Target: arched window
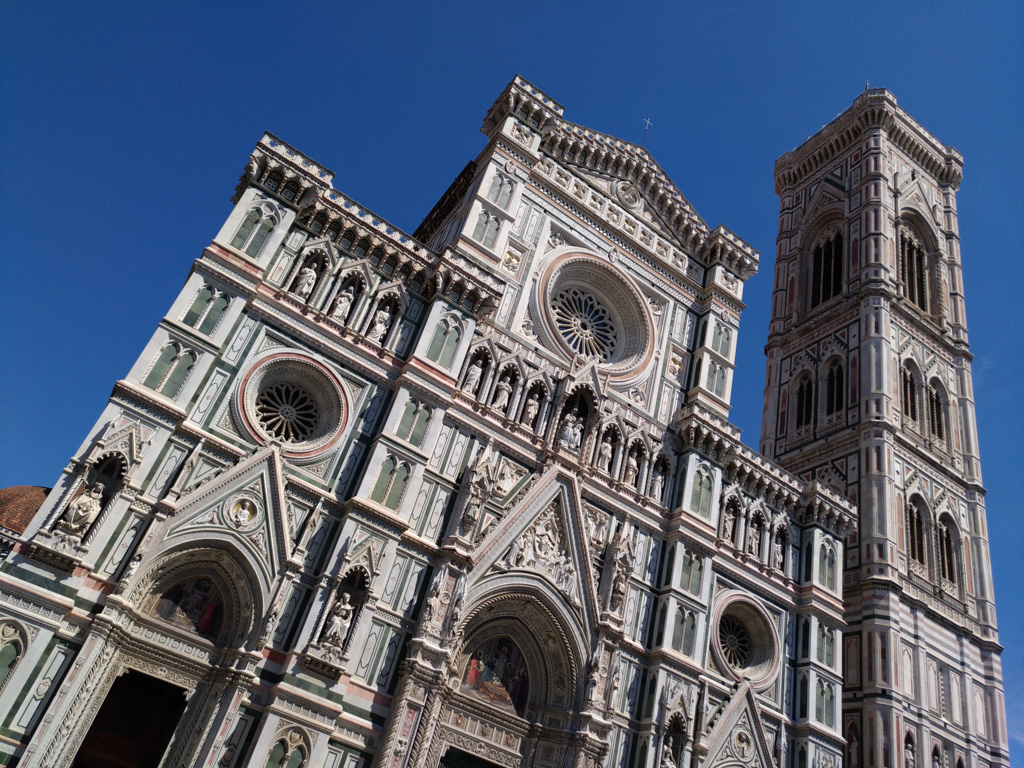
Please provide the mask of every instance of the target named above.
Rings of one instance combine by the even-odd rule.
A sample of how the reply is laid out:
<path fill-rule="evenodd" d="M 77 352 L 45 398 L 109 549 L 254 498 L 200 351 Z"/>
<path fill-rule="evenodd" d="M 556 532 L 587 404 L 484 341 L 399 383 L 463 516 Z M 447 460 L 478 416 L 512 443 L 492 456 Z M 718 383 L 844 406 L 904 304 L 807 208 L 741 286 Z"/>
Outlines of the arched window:
<path fill-rule="evenodd" d="M 720 397 L 724 395 L 725 382 L 726 376 L 726 368 L 713 362 L 709 362 L 707 380 L 707 389 Z"/>
<path fill-rule="evenodd" d="M 159 390 L 161 394 L 172 398 L 176 396 L 188 374 L 191 370 L 196 358 L 195 354 L 190 351 L 183 352 L 175 363 L 171 372 L 164 383 Z"/>
<path fill-rule="evenodd" d="M 908 553 L 911 559 L 922 565 L 926 564 L 925 534 L 924 517 L 920 503 L 915 499 L 911 499 L 907 505 L 907 527 Z"/>
<path fill-rule="evenodd" d="M 901 228 L 899 242 L 898 267 L 899 287 L 902 295 L 925 312 L 929 311 L 930 300 L 929 293 L 929 269 L 928 260 L 920 242 L 907 230 Z"/>
<path fill-rule="evenodd" d="M 306 761 L 305 749 L 301 746 L 297 746 L 289 747 L 287 741 L 283 739 L 275 744 L 269 756 L 266 764 L 266 768 L 304 768 Z"/>
<path fill-rule="evenodd" d="M 843 366 L 837 361 L 832 363 L 828 370 L 826 381 L 826 416 L 831 416 L 840 412 L 845 404 L 844 375 Z"/>
<path fill-rule="evenodd" d="M 421 446 L 431 414 L 431 410 L 427 405 L 411 398 L 406 405 L 395 435 L 407 441 L 416 446 Z"/>
<path fill-rule="evenodd" d="M 711 477 L 703 471 L 698 471 L 694 476 L 691 497 L 691 510 L 705 518 L 710 517 L 711 499 L 713 487 L 713 482 Z"/>
<path fill-rule="evenodd" d="M 795 408 L 797 429 L 803 429 L 811 426 L 813 419 L 813 409 L 814 397 L 813 386 L 809 375 L 805 375 L 799 382 L 796 388 L 796 404 Z"/>
<path fill-rule="evenodd" d="M 166 378 L 172 364 L 176 359 L 180 351 L 179 347 L 174 344 L 169 344 L 164 347 L 159 356 L 151 368 L 149 373 L 143 383 L 147 387 L 151 389 L 157 390 Z"/>
<path fill-rule="evenodd" d="M 817 660 L 822 663 L 831 668 L 834 663 L 834 632 L 823 625 L 819 625 L 817 643 Z"/>
<path fill-rule="evenodd" d="M 683 631 L 682 652 L 686 655 L 692 657 L 694 652 L 694 645 L 696 626 L 696 615 L 692 612 L 687 612 L 684 624 Z"/>
<path fill-rule="evenodd" d="M 282 182 L 283 178 L 281 173 L 277 171 L 273 171 L 268 175 L 264 184 L 267 189 L 273 192 L 279 188 Z"/>
<path fill-rule="evenodd" d="M 905 418 L 915 426 L 918 421 L 918 379 L 915 371 L 905 362 L 901 367 L 901 410 Z"/>
<path fill-rule="evenodd" d="M 198 329 L 200 333 L 209 334 L 215 329 L 228 304 L 228 298 L 222 294 L 217 294 L 211 286 L 205 284 L 197 295 L 191 307 L 182 320 L 184 324 Z"/>
<path fill-rule="evenodd" d="M 309 223 L 309 227 L 314 233 L 318 234 L 322 232 L 326 222 L 326 215 L 321 212 L 314 216 Z"/>
<path fill-rule="evenodd" d="M 478 218 L 473 234 L 473 238 L 487 247 L 491 247 L 495 244 L 500 227 L 500 220 L 495 216 L 486 211 L 481 211 Z"/>
<path fill-rule="evenodd" d="M 243 221 L 231 242 L 232 247 L 242 251 L 251 256 L 255 257 L 259 255 L 264 244 L 276 225 L 273 217 L 261 209 L 253 208 Z"/>
<path fill-rule="evenodd" d="M 682 562 L 682 587 L 691 593 L 699 595 L 700 591 L 703 571 L 703 559 L 700 555 L 692 553 L 687 550 L 684 555 Z"/>
<path fill-rule="evenodd" d="M 800 659 L 808 658 L 810 654 L 811 623 L 810 619 L 805 617 L 801 623 L 800 642 Z"/>
<path fill-rule="evenodd" d="M 165 346 L 157 360 L 154 364 L 145 380 L 144 385 L 172 398 L 176 395 L 197 358 L 195 353 L 187 350 L 183 352 L 177 344 L 172 343 Z"/>
<path fill-rule="evenodd" d="M 427 352 L 427 358 L 437 363 L 444 368 L 449 368 L 453 361 L 461 336 L 461 326 L 457 321 L 446 319 L 437 324 Z"/>
<path fill-rule="evenodd" d="M 290 181 L 282 188 L 281 195 L 286 201 L 293 201 L 298 193 L 299 187 L 295 181 Z"/>
<path fill-rule="evenodd" d="M 933 380 L 928 386 L 927 397 L 929 435 L 944 444 L 946 431 L 945 426 L 945 398 L 943 389 L 937 381 Z"/>
<path fill-rule="evenodd" d="M 822 585 L 831 590 L 835 590 L 836 586 L 836 554 L 833 548 L 829 546 L 822 546 L 819 553 L 819 580 Z"/>
<path fill-rule="evenodd" d="M 816 720 L 828 727 L 834 727 L 835 721 L 835 708 L 834 704 L 835 696 L 832 685 L 822 681 L 818 681 L 817 686 L 816 713 Z"/>
<path fill-rule="evenodd" d="M 512 180 L 507 176 L 499 172 L 495 174 L 492 180 L 491 186 L 487 196 L 489 200 L 495 203 L 503 209 L 507 207 L 510 201 L 514 186 Z"/>
<path fill-rule="evenodd" d="M 957 564 L 958 534 L 954 525 L 948 518 L 943 518 L 939 523 L 939 557 L 942 577 L 948 581 L 956 584 L 958 580 L 957 575 Z"/>
<path fill-rule="evenodd" d="M 811 308 L 815 307 L 841 293 L 842 286 L 843 240 L 841 233 L 837 233 L 821 241 L 813 250 L 813 260 L 811 274 Z"/>
<path fill-rule="evenodd" d="M 803 580 L 808 583 L 812 581 L 813 567 L 813 558 L 814 546 L 812 541 L 807 541 L 804 552 L 804 569 Z"/>
<path fill-rule="evenodd" d="M 410 471 L 409 465 L 404 462 L 400 464 L 395 457 L 389 455 L 382 464 L 375 484 L 370 496 L 371 500 L 382 504 L 391 509 L 396 510 L 400 504 L 405 487 Z"/>
<path fill-rule="evenodd" d="M 2 690 L 12 675 L 18 663 L 25 653 L 26 639 L 24 634 L 16 624 L 9 622 L 0 622 L 0 690 Z"/>

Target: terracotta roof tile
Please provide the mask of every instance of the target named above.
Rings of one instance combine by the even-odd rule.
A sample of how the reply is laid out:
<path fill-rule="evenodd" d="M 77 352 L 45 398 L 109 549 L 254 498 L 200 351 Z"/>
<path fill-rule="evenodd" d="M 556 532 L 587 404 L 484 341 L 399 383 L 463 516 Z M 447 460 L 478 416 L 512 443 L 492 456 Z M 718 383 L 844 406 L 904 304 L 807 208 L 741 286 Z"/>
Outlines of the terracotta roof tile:
<path fill-rule="evenodd" d="M 0 526 L 14 531 L 19 534 L 24 532 L 35 514 L 44 502 L 46 497 L 51 489 L 37 486 L 14 486 L 0 489 Z"/>

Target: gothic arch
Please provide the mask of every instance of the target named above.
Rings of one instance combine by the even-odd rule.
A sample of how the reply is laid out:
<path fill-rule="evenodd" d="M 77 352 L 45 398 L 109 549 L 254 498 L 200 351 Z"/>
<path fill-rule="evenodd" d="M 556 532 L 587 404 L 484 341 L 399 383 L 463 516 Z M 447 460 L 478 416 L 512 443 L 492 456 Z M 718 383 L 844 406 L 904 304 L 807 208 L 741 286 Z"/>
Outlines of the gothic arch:
<path fill-rule="evenodd" d="M 177 599 L 170 594 L 179 586 L 200 579 L 208 580 L 222 599 L 219 630 L 207 637 L 215 646 L 227 648 L 253 648 L 260 627 L 257 618 L 264 615 L 265 594 L 257 574 L 244 555 L 233 547 L 204 542 L 201 546 L 189 545 L 162 551 L 145 565 L 126 597 L 126 602 L 140 614 L 158 619 L 167 617 L 158 615 L 164 601 Z M 207 590 L 208 594 L 213 594 L 215 590 Z"/>

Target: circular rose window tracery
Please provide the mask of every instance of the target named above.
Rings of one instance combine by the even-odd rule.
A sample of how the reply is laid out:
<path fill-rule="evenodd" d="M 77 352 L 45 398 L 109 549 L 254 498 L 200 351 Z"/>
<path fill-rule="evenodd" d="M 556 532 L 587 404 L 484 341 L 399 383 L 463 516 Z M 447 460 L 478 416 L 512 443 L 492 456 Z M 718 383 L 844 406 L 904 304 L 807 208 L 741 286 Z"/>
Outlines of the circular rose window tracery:
<path fill-rule="evenodd" d="M 308 438 L 315 430 L 320 412 L 315 401 L 309 393 L 299 386 L 289 383 L 277 383 L 266 388 L 259 393 L 256 400 L 256 414 L 261 425 L 266 432 L 287 443 L 298 443 Z"/>
<path fill-rule="evenodd" d="M 277 442 L 287 455 L 296 458 L 318 455 L 332 447 L 339 439 L 347 417 L 346 399 L 340 381 L 318 361 L 301 354 L 279 353 L 270 356 L 252 368 L 244 375 L 233 407 L 238 418 L 258 443 Z"/>
<path fill-rule="evenodd" d="M 755 688 L 762 689 L 771 683 L 777 676 L 781 661 L 778 636 L 770 617 L 760 605 L 746 594 L 736 591 L 722 597 L 715 610 L 714 620 L 713 650 L 722 670 L 737 680 L 749 680 Z"/>
<path fill-rule="evenodd" d="M 614 379 L 630 380 L 646 368 L 654 357 L 653 322 L 646 300 L 627 275 L 603 259 L 587 253 L 569 252 L 555 257 L 542 269 L 536 284 L 531 313 L 538 322 L 534 325 L 546 343 L 568 357 L 593 360 Z"/>
<path fill-rule="evenodd" d="M 612 357 L 618 345 L 618 332 L 607 308 L 593 295 L 578 288 L 559 291 L 552 301 L 552 309 L 557 327 L 563 339 L 577 352 L 584 357 L 597 359 L 607 363 Z"/>

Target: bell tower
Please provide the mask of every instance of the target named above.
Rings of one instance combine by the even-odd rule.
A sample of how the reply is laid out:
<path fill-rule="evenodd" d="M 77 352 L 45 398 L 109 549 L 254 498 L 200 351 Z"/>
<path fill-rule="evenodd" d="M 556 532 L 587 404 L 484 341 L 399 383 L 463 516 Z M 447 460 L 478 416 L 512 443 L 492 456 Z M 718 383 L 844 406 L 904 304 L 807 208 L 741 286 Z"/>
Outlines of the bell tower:
<path fill-rule="evenodd" d="M 761 452 L 801 478 L 830 486 L 858 504 L 859 527 L 847 537 L 843 593 L 845 601 L 843 735 L 847 742 L 846 765 L 853 768 L 971 767 L 1009 764 L 1002 679 L 977 436 L 955 196 L 962 177 L 962 155 L 935 139 L 883 89 L 866 90 L 847 110 L 798 148 L 776 160 L 775 187 L 781 202 L 761 439 Z"/>

